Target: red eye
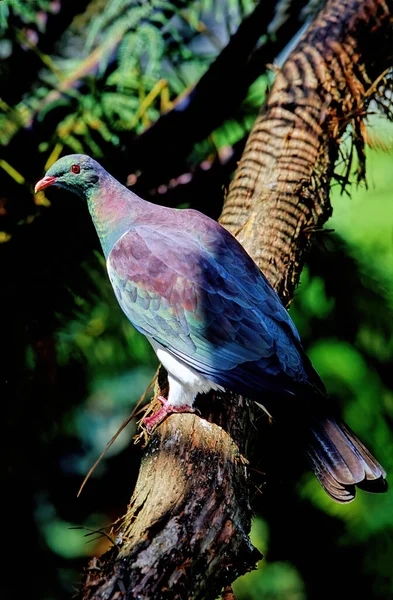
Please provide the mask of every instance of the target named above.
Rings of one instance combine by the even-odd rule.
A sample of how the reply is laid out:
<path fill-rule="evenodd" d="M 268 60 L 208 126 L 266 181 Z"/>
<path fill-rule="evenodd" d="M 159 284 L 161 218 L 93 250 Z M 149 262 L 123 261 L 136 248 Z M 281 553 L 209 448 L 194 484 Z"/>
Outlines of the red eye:
<path fill-rule="evenodd" d="M 79 174 L 80 172 L 80 165 L 76 164 L 75 164 L 71 166 L 71 172 L 75 174 Z"/>

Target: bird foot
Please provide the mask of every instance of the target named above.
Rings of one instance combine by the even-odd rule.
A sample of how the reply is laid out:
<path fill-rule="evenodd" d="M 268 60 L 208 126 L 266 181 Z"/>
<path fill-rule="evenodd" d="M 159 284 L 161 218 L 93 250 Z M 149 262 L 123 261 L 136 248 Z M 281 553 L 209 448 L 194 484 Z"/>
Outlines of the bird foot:
<path fill-rule="evenodd" d="M 165 419 L 165 417 L 173 413 L 191 413 L 195 412 L 193 408 L 187 404 L 183 405 L 173 405 L 168 402 L 169 401 L 162 396 L 160 396 L 156 399 L 158 399 L 162 405 L 158 411 L 152 415 L 143 419 L 143 423 L 145 426 L 148 433 L 151 434 L 152 430 L 160 423 Z"/>

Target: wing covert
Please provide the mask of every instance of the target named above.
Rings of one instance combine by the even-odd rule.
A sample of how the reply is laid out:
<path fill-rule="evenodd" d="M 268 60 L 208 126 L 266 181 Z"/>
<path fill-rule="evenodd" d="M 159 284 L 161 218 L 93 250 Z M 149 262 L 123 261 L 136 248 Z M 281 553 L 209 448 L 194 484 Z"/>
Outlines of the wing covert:
<path fill-rule="evenodd" d="M 134 326 L 145 335 L 154 339 L 190 365 L 211 378 L 220 378 L 224 385 L 229 372 L 243 365 L 246 373 L 248 363 L 258 363 L 260 372 L 273 376 L 283 373 L 295 380 L 307 382 L 299 346 L 297 331 L 276 294 L 250 258 L 232 236 L 213 221 L 198 221 L 197 236 L 192 229 L 165 224 L 140 224 L 123 235 L 110 252 L 107 263 L 108 273 L 120 306 Z M 220 231 L 213 229 L 216 224 Z"/>

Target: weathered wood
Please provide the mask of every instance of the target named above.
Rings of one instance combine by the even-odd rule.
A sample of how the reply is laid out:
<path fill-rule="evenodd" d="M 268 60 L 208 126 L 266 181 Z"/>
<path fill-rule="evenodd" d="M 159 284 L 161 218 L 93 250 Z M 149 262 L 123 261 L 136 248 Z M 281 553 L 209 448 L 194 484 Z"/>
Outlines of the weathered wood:
<path fill-rule="evenodd" d="M 245 437 L 244 432 L 251 424 L 252 406 L 249 401 L 230 394 L 211 393 L 200 406 L 206 420 L 195 414 L 178 414 L 169 416 L 153 433 L 142 459 L 138 480 L 127 511 L 117 534 L 118 543 L 100 560 L 95 559 L 93 571 L 88 571 L 82 598 L 116 599 L 116 592 L 121 592 L 129 599 L 167 598 L 176 599 L 191 598 L 200 599 L 217 597 L 224 585 L 231 583 L 235 577 L 249 570 L 262 556 L 251 544 L 248 535 L 251 524 L 252 511 L 249 501 L 249 475 L 246 457 L 255 441 L 255 427 Z M 165 371 L 160 372 L 160 388 L 166 385 Z M 232 410 L 226 410 L 224 405 L 229 399 Z"/>

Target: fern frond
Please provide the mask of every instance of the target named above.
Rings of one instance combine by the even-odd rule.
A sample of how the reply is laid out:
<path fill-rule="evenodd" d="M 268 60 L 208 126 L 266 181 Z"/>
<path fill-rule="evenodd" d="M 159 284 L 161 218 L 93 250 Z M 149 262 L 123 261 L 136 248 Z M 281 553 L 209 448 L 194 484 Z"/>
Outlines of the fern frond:
<path fill-rule="evenodd" d="M 39 29 L 43 28 L 38 15 L 43 12 L 52 12 L 53 8 L 51 4 L 50 0 L 31 0 L 28 2 L 21 0 L 2 0 L 0 3 L 0 27 L 5 30 L 7 23 L 8 12 L 11 7 L 13 15 L 17 16 L 24 24 L 35 24 Z M 4 16 L 5 20 L 4 26 L 2 28 Z"/>
<path fill-rule="evenodd" d="M 139 99 L 135 97 L 115 92 L 106 92 L 102 97 L 103 112 L 111 125 L 115 130 L 131 130 L 139 108 Z"/>

